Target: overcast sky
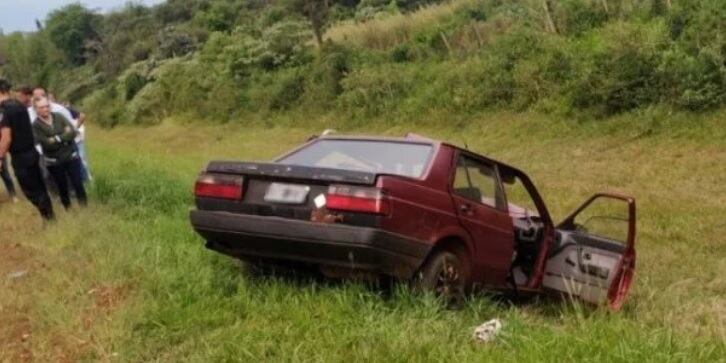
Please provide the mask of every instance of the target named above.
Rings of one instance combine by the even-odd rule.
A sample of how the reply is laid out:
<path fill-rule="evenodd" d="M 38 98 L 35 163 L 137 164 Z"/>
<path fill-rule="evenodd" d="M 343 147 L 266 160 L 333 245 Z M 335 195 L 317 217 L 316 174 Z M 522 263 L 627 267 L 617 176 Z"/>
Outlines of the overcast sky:
<path fill-rule="evenodd" d="M 30 31 L 35 30 L 35 19 L 44 20 L 49 12 L 62 6 L 72 3 L 79 2 L 76 0 L 0 0 L 0 27 L 6 34 L 15 31 Z M 123 6 L 129 0 L 81 0 L 80 2 L 89 8 L 98 10 L 104 12 Z M 164 0 L 138 0 L 134 3 L 143 3 L 149 5 L 162 2 Z"/>

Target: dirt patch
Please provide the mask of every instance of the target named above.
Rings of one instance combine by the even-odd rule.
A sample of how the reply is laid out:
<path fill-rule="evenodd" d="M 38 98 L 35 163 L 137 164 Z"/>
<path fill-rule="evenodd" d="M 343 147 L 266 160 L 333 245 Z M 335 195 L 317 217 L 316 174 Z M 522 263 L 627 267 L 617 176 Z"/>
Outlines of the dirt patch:
<path fill-rule="evenodd" d="M 87 292 L 93 298 L 93 305 L 85 310 L 81 319 L 83 328 L 89 330 L 100 321 L 102 322 L 109 321 L 113 312 L 127 297 L 130 291 L 130 285 L 123 284 L 116 286 L 97 286 Z"/>
<path fill-rule="evenodd" d="M 2 279 L 0 286 L 3 290 L 3 298 L 0 302 L 0 360 L 14 362 L 29 362 L 33 360 L 31 345 L 32 332 L 30 320 L 28 317 L 27 310 L 16 297 L 19 290 L 24 285 L 23 280 L 27 278 L 32 262 L 33 251 L 17 243 L 5 242 L 0 242 L 0 279 Z"/>
<path fill-rule="evenodd" d="M 4 279 L 13 279 L 12 276 L 7 276 L 20 271 L 27 271 L 31 262 L 33 255 L 32 251 L 18 243 L 0 242 L 0 273 Z"/>
<path fill-rule="evenodd" d="M 19 362 L 31 362 L 33 358 L 31 346 L 31 326 L 26 314 L 16 311 L 2 311 L 0 314 L 0 321 L 2 321 L 2 327 L 0 330 L 0 361 Z"/>
<path fill-rule="evenodd" d="M 127 297 L 129 290 L 129 285 L 120 285 L 118 286 L 101 286 L 93 289 L 88 293 L 93 295 L 95 300 L 95 307 L 100 310 L 109 313 L 121 302 Z"/>

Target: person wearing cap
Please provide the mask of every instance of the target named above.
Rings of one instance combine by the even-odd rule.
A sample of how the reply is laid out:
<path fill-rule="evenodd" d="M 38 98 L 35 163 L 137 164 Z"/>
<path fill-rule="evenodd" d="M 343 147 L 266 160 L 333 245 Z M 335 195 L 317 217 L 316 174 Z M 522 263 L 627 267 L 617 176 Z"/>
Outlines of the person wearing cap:
<path fill-rule="evenodd" d="M 42 177 L 39 162 L 39 155 L 36 149 L 31 122 L 26 107 L 11 96 L 12 85 L 5 79 L 0 79 L 0 167 L 6 167 L 5 162 L 8 152 L 12 157 L 12 166 L 19 185 L 24 194 L 39 211 L 42 217 L 47 220 L 55 219 L 51 200 Z"/>
<path fill-rule="evenodd" d="M 50 101 L 44 97 L 35 97 L 32 102 L 37 113 L 37 117 L 32 126 L 36 142 L 41 146 L 45 159 L 46 166 L 56 184 L 62 204 L 67 210 L 71 205 L 68 181 L 70 181 L 79 204 L 84 207 L 87 203 L 87 198 L 82 178 L 82 163 L 74 140 L 78 132 L 68 119 L 59 113 L 51 112 Z"/>

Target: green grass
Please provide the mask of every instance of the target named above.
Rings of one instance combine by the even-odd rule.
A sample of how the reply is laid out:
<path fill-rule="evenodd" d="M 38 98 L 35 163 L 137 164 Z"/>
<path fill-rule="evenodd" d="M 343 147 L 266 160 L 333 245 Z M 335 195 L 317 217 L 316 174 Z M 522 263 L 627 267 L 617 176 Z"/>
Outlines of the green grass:
<path fill-rule="evenodd" d="M 0 361 L 17 361 L 20 347 L 26 346 L 36 361 L 335 361 L 495 361 L 499 362 L 548 361 L 724 361 L 726 349 L 726 245 L 724 241 L 726 205 L 726 131 L 723 112 L 704 116 L 667 115 L 652 111 L 600 122 L 580 123 L 531 115 L 483 115 L 441 128 L 439 119 L 426 119 L 408 127 L 388 127 L 383 120 L 347 132 L 401 135 L 409 130 L 449 140 L 521 167 L 532 175 L 557 221 L 596 190 L 622 191 L 638 197 L 638 267 L 633 294 L 621 313 L 611 313 L 549 299 L 513 304 L 477 295 L 460 311 L 448 311 L 431 297 L 414 295 L 401 286 L 389 297 L 360 284 L 249 275 L 240 263 L 204 249 L 202 240 L 193 233 L 187 220 L 194 176 L 209 158 L 268 160 L 327 127 L 346 129 L 333 119 L 294 123 L 300 120 L 277 120 L 277 126 L 202 126 L 169 122 L 149 128 L 90 129 L 89 140 L 95 177 L 90 209 L 61 214 L 59 222 L 44 228 L 27 205 L 0 204 L 0 248 L 18 244 L 28 253 L 23 259 L 0 260 L 0 320 L 10 323 L 0 325 Z M 503 333 L 494 344 L 478 346 L 470 338 L 475 326 L 496 316 L 504 321 Z M 29 269 L 29 275 L 15 281 L 3 275 L 16 269 Z M 26 342 L 17 342 L 16 329 L 30 330 Z"/>

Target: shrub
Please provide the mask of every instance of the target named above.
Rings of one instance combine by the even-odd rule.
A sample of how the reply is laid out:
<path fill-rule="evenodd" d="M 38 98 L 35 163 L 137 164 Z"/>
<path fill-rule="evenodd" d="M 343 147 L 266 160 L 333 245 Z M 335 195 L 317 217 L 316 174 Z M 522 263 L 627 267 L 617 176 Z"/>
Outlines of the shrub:
<path fill-rule="evenodd" d="M 660 60 L 659 55 L 667 46 L 666 28 L 662 22 L 653 22 L 645 24 L 616 23 L 590 35 L 589 43 L 581 43 L 579 49 L 574 49 L 579 55 L 580 67 L 577 74 L 577 78 L 570 83 L 569 94 L 573 107 L 578 108 L 592 109 L 598 113 L 610 115 L 661 101 L 663 83 L 658 68 Z"/>
<path fill-rule="evenodd" d="M 712 49 L 704 49 L 695 56 L 688 54 L 681 47 L 676 47 L 664 54 L 662 63 L 659 71 L 664 75 L 666 87 L 669 91 L 668 97 L 677 107 L 692 111 L 700 111 L 717 107 L 726 102 L 726 69 L 717 51 Z"/>
<path fill-rule="evenodd" d="M 117 89 L 117 83 L 111 82 L 110 84 L 90 94 L 84 101 L 82 105 L 84 109 L 88 111 L 91 119 L 102 126 L 107 127 L 112 127 L 122 123 L 124 114 L 123 103 Z"/>
<path fill-rule="evenodd" d="M 161 30 L 158 35 L 158 42 L 157 53 L 161 59 L 170 58 L 186 55 L 192 53 L 197 47 L 197 41 L 188 33 L 177 29 L 172 26 L 168 26 Z"/>
<path fill-rule="evenodd" d="M 558 10 L 555 18 L 559 20 L 559 29 L 568 34 L 578 35 L 595 28 L 602 26 L 608 19 L 608 14 L 600 2 L 588 2 L 580 0 L 562 0 L 558 2 Z"/>
<path fill-rule="evenodd" d="M 343 92 L 339 98 L 339 107 L 357 117 L 370 117 L 379 116 L 388 111 L 394 110 L 411 89 L 407 69 L 403 66 L 389 65 L 373 68 L 364 68 L 352 71 L 342 82 Z"/>
<path fill-rule="evenodd" d="M 320 109 L 327 109 L 343 91 L 342 82 L 351 70 L 353 66 L 352 61 L 352 50 L 330 43 L 326 43 L 322 48 L 309 67 L 305 69 L 307 75 L 304 87 L 305 90 L 304 103 L 309 107 Z"/>
<path fill-rule="evenodd" d="M 305 79 L 301 72 L 295 69 L 287 75 L 286 73 L 279 82 L 277 82 L 269 107 L 273 110 L 281 110 L 290 108 L 300 99 L 303 94 L 304 90 Z"/>

